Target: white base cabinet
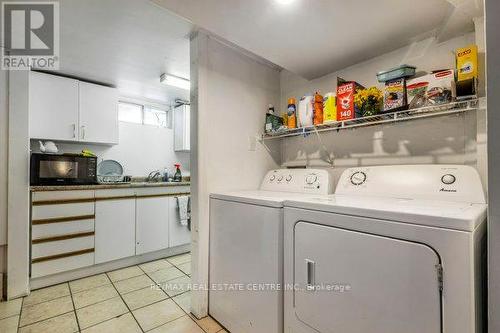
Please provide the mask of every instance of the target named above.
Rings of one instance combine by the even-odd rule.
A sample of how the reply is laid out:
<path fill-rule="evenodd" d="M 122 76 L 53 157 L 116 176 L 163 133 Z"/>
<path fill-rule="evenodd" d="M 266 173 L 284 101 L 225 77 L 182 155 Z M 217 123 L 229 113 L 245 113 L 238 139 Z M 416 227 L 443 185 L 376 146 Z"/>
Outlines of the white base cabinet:
<path fill-rule="evenodd" d="M 172 247 L 187 244 L 191 242 L 191 232 L 188 226 L 181 225 L 180 220 L 178 209 L 177 198 L 175 197 L 168 198 L 169 220 L 169 246 Z"/>
<path fill-rule="evenodd" d="M 127 257 L 134 256 L 135 252 L 135 198 L 130 199 L 104 200 L 95 201 L 95 263 L 97 264 Z"/>
<path fill-rule="evenodd" d="M 150 252 L 161 250 L 169 247 L 169 211 L 168 207 L 169 201 L 169 197 L 152 197 L 148 198 L 137 198 L 136 205 L 136 254 L 138 255 Z"/>

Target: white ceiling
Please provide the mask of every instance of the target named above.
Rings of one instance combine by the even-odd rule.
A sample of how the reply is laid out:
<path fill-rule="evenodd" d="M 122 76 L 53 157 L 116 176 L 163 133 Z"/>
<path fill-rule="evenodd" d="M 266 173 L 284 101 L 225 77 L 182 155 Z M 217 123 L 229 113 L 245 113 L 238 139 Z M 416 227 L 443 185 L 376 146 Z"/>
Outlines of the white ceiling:
<path fill-rule="evenodd" d="M 312 79 L 407 45 L 414 41 L 433 35 L 448 37 L 473 30 L 472 17 L 482 14 L 482 0 L 293 0 L 287 5 L 271 0 L 151 0 L 156 3 L 188 19 L 195 24 L 245 49 L 306 78 Z"/>
<path fill-rule="evenodd" d="M 189 79 L 189 35 L 193 26 L 188 22 L 146 0 L 62 0 L 60 4 L 61 39 L 60 72 L 66 74 L 117 86 L 121 94 L 130 97 L 139 97 L 164 102 L 170 102 L 176 98 L 189 99 L 189 91 L 162 85 L 159 80 L 161 74 L 167 72 Z"/>

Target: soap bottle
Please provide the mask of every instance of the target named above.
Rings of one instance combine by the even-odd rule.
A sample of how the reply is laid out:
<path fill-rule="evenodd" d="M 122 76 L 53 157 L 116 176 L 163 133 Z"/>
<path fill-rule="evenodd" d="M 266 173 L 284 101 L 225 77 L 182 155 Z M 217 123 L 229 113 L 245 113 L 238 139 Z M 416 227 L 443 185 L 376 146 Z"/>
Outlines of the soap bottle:
<path fill-rule="evenodd" d="M 175 182 L 181 182 L 182 180 L 182 174 L 180 168 L 181 165 L 179 164 L 174 164 L 174 165 L 176 169 L 173 180 Z"/>
<path fill-rule="evenodd" d="M 287 112 L 288 110 L 287 119 L 287 126 L 290 130 L 291 129 L 297 128 L 296 107 L 296 99 L 294 98 L 289 98 L 288 101 L 288 105 Z"/>

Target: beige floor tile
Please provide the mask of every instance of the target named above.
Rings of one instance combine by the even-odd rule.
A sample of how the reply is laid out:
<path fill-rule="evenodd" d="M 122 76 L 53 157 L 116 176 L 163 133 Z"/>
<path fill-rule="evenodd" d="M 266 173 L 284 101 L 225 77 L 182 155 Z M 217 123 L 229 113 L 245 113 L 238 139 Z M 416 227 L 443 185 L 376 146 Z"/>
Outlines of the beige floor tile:
<path fill-rule="evenodd" d="M 147 305 L 169 298 L 169 297 L 164 291 L 159 288 L 153 287 L 147 287 L 142 289 L 131 292 L 123 295 L 123 298 L 125 302 L 131 310 L 134 310 Z"/>
<path fill-rule="evenodd" d="M 84 333 L 138 333 L 142 332 L 139 326 L 131 314 L 128 313 L 112 319 L 91 327 L 82 331 Z"/>
<path fill-rule="evenodd" d="M 172 264 L 177 266 L 178 265 L 191 261 L 191 253 L 184 253 L 186 254 L 182 254 L 175 256 L 167 258 L 168 261 Z"/>
<path fill-rule="evenodd" d="M 0 332 L 5 333 L 16 333 L 17 331 L 19 319 L 19 315 L 14 316 L 10 317 L 0 320 Z"/>
<path fill-rule="evenodd" d="M 72 301 L 70 296 L 67 296 L 30 306 L 23 307 L 20 321 L 20 326 L 24 326 L 69 312 L 74 310 Z"/>
<path fill-rule="evenodd" d="M 185 314 L 180 307 L 178 307 L 172 300 L 169 299 L 132 311 L 135 317 L 144 331 L 147 331 L 160 326 L 166 323 L 183 316 Z"/>
<path fill-rule="evenodd" d="M 123 295 L 124 294 L 147 287 L 151 287 L 154 283 L 147 275 L 143 274 L 144 275 L 137 276 L 129 279 L 116 282 L 114 284 L 119 293 Z"/>
<path fill-rule="evenodd" d="M 69 313 L 49 319 L 30 325 L 20 328 L 19 333 L 39 333 L 43 332 L 58 333 L 69 333 L 78 332 L 78 326 L 74 312 L 69 312 Z"/>
<path fill-rule="evenodd" d="M 188 262 L 181 264 L 177 266 L 178 268 L 186 274 L 189 275 L 191 275 L 191 262 Z"/>
<path fill-rule="evenodd" d="M 65 284 L 61 284 L 45 288 L 32 291 L 29 296 L 25 297 L 23 304 L 23 307 L 33 305 L 55 299 L 60 297 L 69 296 L 70 292 L 68 284 L 64 283 Z"/>
<path fill-rule="evenodd" d="M 155 272 L 162 269 L 168 268 L 172 266 L 168 261 L 164 259 L 156 260 L 156 261 L 145 263 L 138 266 L 146 273 L 150 273 Z"/>
<path fill-rule="evenodd" d="M 191 293 L 190 291 L 181 294 L 172 298 L 174 302 L 182 308 L 186 313 L 190 313 L 191 311 Z"/>
<path fill-rule="evenodd" d="M 74 293 L 90 289 L 112 283 L 109 279 L 106 274 L 99 274 L 101 275 L 97 275 L 77 280 L 69 282 L 70 287 L 73 294 Z"/>
<path fill-rule="evenodd" d="M 77 315 L 81 330 L 82 329 L 87 328 L 94 325 L 113 318 L 128 312 L 128 310 L 123 302 L 120 297 L 116 297 L 111 299 L 83 308 L 76 310 Z"/>
<path fill-rule="evenodd" d="M 129 267 L 110 272 L 106 273 L 112 282 L 114 282 L 127 279 L 138 276 L 144 274 L 144 272 L 137 266 L 133 266 Z"/>
<path fill-rule="evenodd" d="M 22 298 L 18 298 L 10 301 L 0 302 L 0 319 L 2 319 L 20 314 L 23 300 Z"/>
<path fill-rule="evenodd" d="M 187 276 L 184 276 L 165 282 L 160 285 L 163 290 L 171 297 L 173 297 L 183 293 L 190 290 L 191 278 Z"/>
<path fill-rule="evenodd" d="M 160 270 L 149 274 L 149 275 L 156 283 L 160 283 L 180 277 L 185 275 L 184 274 L 184 273 L 175 267 L 171 267 L 169 268 Z"/>
<path fill-rule="evenodd" d="M 205 333 L 189 316 L 185 315 L 186 316 L 176 319 L 148 332 L 155 333 Z"/>
<path fill-rule="evenodd" d="M 198 320 L 192 315 L 190 315 L 205 332 L 210 333 L 214 333 L 218 332 L 222 330 L 222 328 L 215 320 L 208 316 Z"/>
<path fill-rule="evenodd" d="M 105 300 L 113 298 L 119 296 L 118 292 L 115 289 L 113 285 L 109 284 L 110 285 L 106 285 L 90 289 L 80 292 L 73 294 L 73 299 L 76 310 L 86 306 L 101 302 Z"/>

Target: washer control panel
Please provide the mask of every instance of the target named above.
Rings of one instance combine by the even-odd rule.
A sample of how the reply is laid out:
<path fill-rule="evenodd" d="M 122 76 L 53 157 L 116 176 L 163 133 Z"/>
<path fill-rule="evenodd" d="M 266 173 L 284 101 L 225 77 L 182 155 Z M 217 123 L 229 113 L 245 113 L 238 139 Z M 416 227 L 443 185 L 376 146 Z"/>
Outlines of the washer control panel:
<path fill-rule="evenodd" d="M 262 190 L 299 193 L 324 194 L 328 194 L 332 193 L 332 185 L 328 171 L 321 169 L 276 169 L 268 172 L 264 178 L 260 189 Z"/>

